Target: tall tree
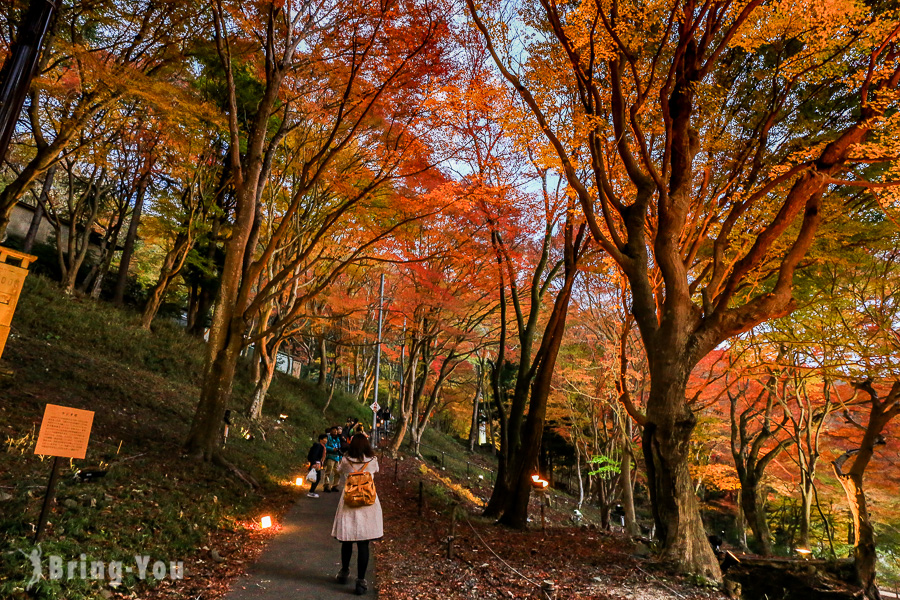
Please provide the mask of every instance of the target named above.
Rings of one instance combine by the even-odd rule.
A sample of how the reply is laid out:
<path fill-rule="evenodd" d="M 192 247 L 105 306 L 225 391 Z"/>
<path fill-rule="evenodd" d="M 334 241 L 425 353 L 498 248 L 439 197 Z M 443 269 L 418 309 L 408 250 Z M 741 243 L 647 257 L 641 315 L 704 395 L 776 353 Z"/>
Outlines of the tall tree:
<path fill-rule="evenodd" d="M 692 368 L 720 343 L 758 324 L 791 311 L 793 275 L 813 241 L 823 201 L 836 185 L 862 185 L 852 167 L 860 160 L 885 160 L 883 153 L 865 142 L 878 140 L 895 125 L 883 117 L 896 107 L 900 65 L 892 47 L 898 32 L 895 22 L 878 8 L 845 3 L 835 13 L 812 10 L 779 21 L 777 3 L 753 0 L 747 3 L 678 1 L 669 3 L 615 0 L 607 4 L 557 3 L 552 0 L 523 1 L 521 10 L 500 14 L 482 12 L 473 0 L 467 0 L 468 9 L 498 68 L 533 115 L 585 213 L 594 239 L 616 262 L 629 279 L 633 313 L 647 353 L 650 378 L 643 443 L 654 517 L 663 542 L 663 556 L 684 570 L 720 580 L 721 572 L 707 541 L 688 467 L 688 450 L 697 419 L 684 394 Z"/>
<path fill-rule="evenodd" d="M 413 90 L 407 83 L 437 68 L 443 22 L 436 8 L 427 3 L 362 5 L 351 2 L 261 2 L 250 6 L 218 0 L 210 8 L 216 50 L 224 72 L 230 145 L 228 165 L 235 196 L 235 209 L 211 325 L 201 394 L 186 444 L 187 453 L 207 459 L 220 460 L 221 425 L 247 329 L 268 301 L 315 267 L 316 279 L 303 289 L 303 301 L 312 299 L 376 241 L 370 237 L 359 242 L 351 252 L 336 256 L 326 253 L 320 242 L 362 201 L 373 197 L 394 178 L 422 171 L 423 164 L 413 165 L 413 158 L 427 161 L 427 153 L 412 131 L 425 89 Z M 260 244 L 261 201 L 277 153 L 282 151 L 281 142 L 293 150 L 289 195 L 275 231 Z M 260 98 L 254 114 L 241 123 L 235 73 L 242 64 L 259 74 Z M 289 232 L 296 222 L 309 219 L 316 223 L 301 244 L 290 244 Z M 256 286 L 277 252 L 287 248 L 291 257 L 260 287 Z M 278 327 L 299 318 L 306 302 L 301 301 L 269 326 Z M 316 193 L 319 185 L 326 187 L 326 193 Z M 319 198 L 329 202 L 307 202 Z"/>

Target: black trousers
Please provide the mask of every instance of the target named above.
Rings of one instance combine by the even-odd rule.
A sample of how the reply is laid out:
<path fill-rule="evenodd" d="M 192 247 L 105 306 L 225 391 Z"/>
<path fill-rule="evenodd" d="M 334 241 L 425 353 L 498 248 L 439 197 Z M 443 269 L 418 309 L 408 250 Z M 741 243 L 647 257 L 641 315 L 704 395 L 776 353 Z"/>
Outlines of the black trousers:
<path fill-rule="evenodd" d="M 322 477 L 321 473 L 319 469 L 313 469 L 316 473 L 316 479 L 311 485 L 309 493 L 315 493 L 318 484 Z"/>
<path fill-rule="evenodd" d="M 353 544 L 356 543 L 358 548 L 357 575 L 358 579 L 365 579 L 367 569 L 369 560 L 369 540 L 364 541 L 350 542 L 342 542 L 341 555 L 343 569 L 349 570 L 350 561 L 352 556 Z"/>

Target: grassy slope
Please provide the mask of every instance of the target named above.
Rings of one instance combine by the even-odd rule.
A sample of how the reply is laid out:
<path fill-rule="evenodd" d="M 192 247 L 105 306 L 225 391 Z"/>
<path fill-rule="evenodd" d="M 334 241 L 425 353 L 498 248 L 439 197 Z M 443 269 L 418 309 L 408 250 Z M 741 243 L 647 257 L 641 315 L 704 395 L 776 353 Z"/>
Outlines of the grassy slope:
<path fill-rule="evenodd" d="M 0 378 L 0 437 L 6 444 L 0 456 L 0 598 L 24 597 L 23 587 L 28 578 L 27 560 L 15 550 L 29 548 L 51 464 L 33 454 L 34 441 L 46 402 L 96 411 L 87 459 L 65 461 L 43 554 L 59 554 L 66 560 L 77 560 L 82 552 L 91 560 L 132 560 L 135 553 L 165 560 L 199 561 L 204 546 L 221 545 L 224 533 L 240 538 L 263 509 L 276 511 L 297 494 L 286 483 L 300 473 L 313 436 L 332 422 L 343 422 L 349 414 L 364 418 L 367 411 L 351 399 L 336 393 L 326 417 L 322 413 L 325 399 L 312 384 L 279 375 L 273 383 L 262 427 L 252 427 L 240 416 L 231 430 L 226 456 L 261 482 L 262 488 L 255 493 L 221 469 L 180 458 L 180 445 L 186 437 L 197 396 L 202 366 L 203 342 L 187 336 L 177 325 L 160 322 L 152 334 L 139 329 L 137 315 L 86 299 L 62 297 L 51 281 L 30 276 L 18 306 L 2 366 L 14 375 Z M 65 582 L 42 581 L 32 593 L 34 598 L 100 598 L 102 582 L 74 580 Z M 251 387 L 246 373 L 240 373 L 231 409 L 242 414 Z M 72 477 L 79 468 L 109 468 L 108 476 L 94 483 L 76 483 Z M 127 577 L 119 592 L 139 591 L 142 597 L 156 583 Z M 283 423 L 276 420 L 280 412 L 289 415 Z M 246 432 L 253 433 L 253 440 L 243 439 Z"/>

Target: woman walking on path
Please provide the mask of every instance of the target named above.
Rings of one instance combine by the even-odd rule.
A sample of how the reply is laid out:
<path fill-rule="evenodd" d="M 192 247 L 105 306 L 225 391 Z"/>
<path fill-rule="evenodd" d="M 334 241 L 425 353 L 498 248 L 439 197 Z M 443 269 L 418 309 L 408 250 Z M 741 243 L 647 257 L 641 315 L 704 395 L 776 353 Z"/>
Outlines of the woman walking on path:
<path fill-rule="evenodd" d="M 345 495 L 342 493 L 337 509 L 331 535 L 342 543 L 341 553 L 342 567 L 337 576 L 338 583 L 345 584 L 348 580 L 354 542 L 358 549 L 356 595 L 363 595 L 367 590 L 368 585 L 365 578 L 369 560 L 369 542 L 383 537 L 383 522 L 382 507 L 376 495 L 373 504 L 354 507 L 345 506 Z M 346 482 L 348 474 L 367 472 L 373 474 L 379 471 L 378 462 L 368 438 L 362 434 L 356 434 L 352 439 L 348 450 L 340 466 L 342 489 L 347 490 Z"/>

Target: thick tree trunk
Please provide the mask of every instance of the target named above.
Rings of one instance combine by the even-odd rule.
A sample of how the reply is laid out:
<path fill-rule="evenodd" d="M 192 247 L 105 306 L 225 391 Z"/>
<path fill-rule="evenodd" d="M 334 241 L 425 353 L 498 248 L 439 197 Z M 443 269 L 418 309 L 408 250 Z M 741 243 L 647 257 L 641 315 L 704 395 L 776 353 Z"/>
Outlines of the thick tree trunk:
<path fill-rule="evenodd" d="M 226 408 L 231 396 L 234 377 L 242 346 L 242 340 L 245 328 L 241 319 L 234 319 L 229 324 L 222 342 L 223 346 L 214 353 L 205 371 L 198 405 L 185 446 L 188 455 L 207 461 L 215 460 L 222 445 L 223 420 Z"/>
<path fill-rule="evenodd" d="M 852 473 L 848 474 L 836 473 L 847 497 L 852 517 L 854 536 L 854 547 L 853 554 L 857 583 L 865 590 L 867 598 L 875 600 L 881 599 L 876 583 L 877 558 L 874 531 L 868 512 L 866 499 L 863 487 L 862 476 Z"/>
<path fill-rule="evenodd" d="M 529 408 L 521 438 L 521 445 L 514 459 L 514 463 L 510 471 L 512 483 L 508 500 L 499 521 L 503 524 L 519 529 L 527 528 L 528 506 L 532 488 L 532 476 L 536 470 L 542 442 L 545 418 L 555 364 L 564 333 L 571 290 L 577 271 L 574 264 L 567 264 L 565 280 L 562 287 L 558 293 L 536 357 L 539 362 L 532 385 Z M 573 260 L 570 254 L 569 261 Z"/>
<path fill-rule="evenodd" d="M 752 476 L 748 476 L 741 483 L 742 487 L 740 497 L 742 511 L 745 519 L 751 530 L 754 539 L 753 550 L 759 554 L 766 556 L 771 556 L 773 551 L 771 537 L 766 516 L 765 490 L 761 488 L 758 480 Z"/>
<path fill-rule="evenodd" d="M 685 394 L 690 367 L 679 360 L 678 346 L 670 346 L 661 351 L 651 361 L 651 385 L 644 428 L 643 448 L 647 469 L 648 483 L 656 528 L 663 542 L 662 557 L 676 565 L 680 570 L 704 576 L 721 582 L 721 569 L 708 542 L 688 466 L 691 435 L 696 424 L 696 417 L 687 404 Z"/>

